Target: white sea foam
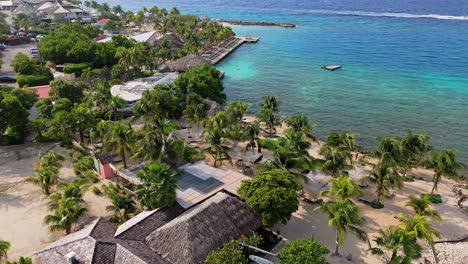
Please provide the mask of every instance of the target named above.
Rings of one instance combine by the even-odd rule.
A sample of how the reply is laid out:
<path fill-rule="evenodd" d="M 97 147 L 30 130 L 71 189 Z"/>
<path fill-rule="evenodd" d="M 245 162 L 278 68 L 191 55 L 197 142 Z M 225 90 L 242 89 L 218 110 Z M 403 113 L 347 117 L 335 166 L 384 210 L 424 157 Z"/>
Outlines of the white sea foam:
<path fill-rule="evenodd" d="M 379 13 L 375 12 L 355 11 L 345 11 L 323 10 L 308 10 L 304 12 L 310 13 L 331 14 L 343 15 L 354 16 L 362 16 L 381 17 L 385 17 L 408 18 L 428 18 L 432 19 L 453 20 L 468 20 L 468 16 L 452 16 L 448 15 L 430 14 L 419 14 L 399 13 L 387 12 Z"/>

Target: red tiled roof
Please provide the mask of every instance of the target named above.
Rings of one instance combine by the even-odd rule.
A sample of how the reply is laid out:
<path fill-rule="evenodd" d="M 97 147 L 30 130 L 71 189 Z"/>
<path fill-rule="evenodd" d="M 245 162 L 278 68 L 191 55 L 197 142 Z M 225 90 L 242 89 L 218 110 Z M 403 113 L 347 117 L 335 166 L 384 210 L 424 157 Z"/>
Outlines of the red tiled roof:
<path fill-rule="evenodd" d="M 97 20 L 97 24 L 105 25 L 106 24 L 111 20 L 109 19 L 105 18 L 107 19 L 102 19 L 98 21 Z"/>
<path fill-rule="evenodd" d="M 29 89 L 33 90 L 38 96 L 39 99 L 49 98 L 49 91 L 51 87 L 49 86 L 51 85 L 42 85 L 44 86 L 39 86 L 29 87 Z"/>

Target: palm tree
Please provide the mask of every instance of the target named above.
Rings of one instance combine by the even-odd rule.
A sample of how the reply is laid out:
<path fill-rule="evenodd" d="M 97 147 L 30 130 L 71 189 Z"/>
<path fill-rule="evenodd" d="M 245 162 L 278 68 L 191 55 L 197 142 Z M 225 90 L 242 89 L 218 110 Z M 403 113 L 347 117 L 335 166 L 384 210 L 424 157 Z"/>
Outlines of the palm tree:
<path fill-rule="evenodd" d="M 7 260 L 8 258 L 7 252 L 10 248 L 11 246 L 9 242 L 2 240 L 0 240 L 0 261 L 4 260 L 3 259 Z"/>
<path fill-rule="evenodd" d="M 407 162 L 412 165 L 418 162 L 424 155 L 426 153 L 431 149 L 431 147 L 428 142 L 429 140 L 428 136 L 424 134 L 413 134 L 410 132 L 408 132 L 405 138 L 403 138 L 401 142 L 402 144 L 403 149 L 407 154 L 408 161 Z"/>
<path fill-rule="evenodd" d="M 259 154 L 260 152 L 261 154 L 261 148 L 259 135 L 260 133 L 260 127 L 257 121 L 253 123 L 247 124 L 244 128 L 245 132 L 244 134 L 246 137 L 248 142 L 246 144 L 245 148 L 246 150 L 251 149 L 253 153 L 256 147 Z"/>
<path fill-rule="evenodd" d="M 215 129 L 215 130 L 207 132 L 205 139 L 209 146 L 208 148 L 204 149 L 204 151 L 209 153 L 213 156 L 214 160 L 214 165 L 216 168 L 217 162 L 217 161 L 221 161 L 225 159 L 229 160 L 231 163 L 231 158 L 228 152 L 230 149 L 228 146 L 224 145 L 222 134 L 221 130 L 217 129 Z"/>
<path fill-rule="evenodd" d="M 401 139 L 397 137 L 389 137 L 381 140 L 380 141 L 378 153 L 380 157 L 380 161 L 385 163 L 391 165 L 396 168 L 399 167 L 407 167 L 407 154 L 404 149 L 402 143 Z"/>
<path fill-rule="evenodd" d="M 377 198 L 376 203 L 380 203 L 382 198 L 384 198 L 386 194 L 390 191 L 390 188 L 397 188 L 401 189 L 403 185 L 403 179 L 397 172 L 393 167 L 385 163 L 381 162 L 374 166 L 373 170 L 368 178 L 370 182 L 375 183 L 377 187 L 376 190 Z"/>
<path fill-rule="evenodd" d="M 336 132 L 331 132 L 327 137 L 325 141 L 325 145 L 331 146 L 334 147 L 343 147 L 350 152 L 354 151 L 356 149 L 355 138 L 355 134 L 347 131 L 346 131 L 341 134 L 339 134 Z"/>
<path fill-rule="evenodd" d="M 285 137 L 280 139 L 279 141 L 281 146 L 282 146 L 300 154 L 305 156 L 309 156 L 308 150 L 311 146 L 311 143 L 309 142 L 305 133 L 300 131 L 298 132 L 292 130 L 288 130 L 285 135 Z"/>
<path fill-rule="evenodd" d="M 176 174 L 167 164 L 157 162 L 144 166 L 137 174 L 137 176 L 142 182 L 137 188 L 135 192 L 137 199 L 142 207 L 151 210 L 172 205 L 176 199 L 176 194 L 177 182 L 175 178 Z"/>
<path fill-rule="evenodd" d="M 264 96 L 263 98 L 262 96 L 263 102 L 259 104 L 263 110 L 270 110 L 274 113 L 278 112 L 279 110 L 279 101 L 277 97 L 273 96 Z"/>
<path fill-rule="evenodd" d="M 445 149 L 436 155 L 432 157 L 432 159 L 430 162 L 430 167 L 434 168 L 433 187 L 431 193 L 431 198 L 438 186 L 438 184 L 442 176 L 447 177 L 456 177 L 458 174 L 458 170 L 463 166 L 457 161 L 455 152 L 449 149 Z"/>
<path fill-rule="evenodd" d="M 320 154 L 324 156 L 321 168 L 323 172 L 329 172 L 334 176 L 340 170 L 346 169 L 352 167 L 347 163 L 352 161 L 352 154 L 349 150 L 342 146 L 336 147 L 330 146 L 325 144 L 320 150 Z"/>
<path fill-rule="evenodd" d="M 319 196 L 327 196 L 331 195 L 341 200 L 348 200 L 352 197 L 360 196 L 363 193 L 357 183 L 352 179 L 350 179 L 347 175 L 343 175 L 336 178 L 332 178 L 327 181 L 331 185 L 329 189 L 330 190 L 322 191 Z"/>
<path fill-rule="evenodd" d="M 315 124 L 310 123 L 307 116 L 301 115 L 294 115 L 289 117 L 286 121 L 287 124 L 289 129 L 295 132 L 303 132 L 307 137 L 307 138 L 311 139 L 315 141 L 317 139 L 312 135 L 311 131 L 315 125 Z"/>
<path fill-rule="evenodd" d="M 117 224 L 121 224 L 128 220 L 132 214 L 134 214 L 137 210 L 135 202 L 133 198 L 133 193 L 128 193 L 121 187 L 118 185 L 110 184 L 108 185 L 104 185 L 103 188 L 104 192 L 111 201 L 111 205 L 108 205 L 106 208 L 107 211 L 113 212 L 113 215 L 110 220 Z"/>
<path fill-rule="evenodd" d="M 375 239 L 374 240 L 379 247 L 372 248 L 371 252 L 376 255 L 383 256 L 387 264 L 411 263 L 411 261 L 420 258 L 421 256 L 422 247 L 418 244 L 414 237 L 410 236 L 405 230 L 398 226 L 389 226 L 385 231 L 381 229 L 379 231 L 380 236 Z M 391 256 L 386 255 L 386 251 L 391 251 Z"/>
<path fill-rule="evenodd" d="M 435 252 L 434 241 L 434 237 L 439 238 L 443 237 L 441 235 L 433 226 L 427 219 L 425 215 L 419 215 L 411 216 L 403 214 L 400 214 L 398 218 L 404 231 L 408 233 L 409 235 L 414 237 L 415 239 L 419 239 L 427 242 L 429 245 L 432 251 L 435 263 L 437 264 L 438 260 Z"/>
<path fill-rule="evenodd" d="M 197 131 L 201 130 L 200 129 L 200 125 L 201 121 L 205 119 L 207 116 L 207 112 L 206 107 L 204 103 L 199 103 L 197 104 L 189 104 L 183 112 L 184 116 L 184 118 L 188 121 L 190 125 L 196 124 L 197 126 Z"/>
<path fill-rule="evenodd" d="M 405 205 L 405 206 L 410 207 L 414 210 L 415 214 L 430 217 L 434 220 L 439 223 L 441 223 L 442 219 L 439 213 L 435 210 L 434 210 L 430 207 L 432 203 L 431 202 L 429 197 L 425 196 L 421 197 L 423 198 L 418 198 L 412 195 L 408 197 L 410 199 Z"/>
<path fill-rule="evenodd" d="M 282 125 L 281 124 L 281 120 L 279 116 L 271 109 L 264 109 L 257 116 L 259 121 L 263 122 L 268 132 L 270 137 L 276 132 L 276 126 Z"/>
<path fill-rule="evenodd" d="M 66 234 L 71 233 L 72 226 L 77 223 L 80 217 L 84 215 L 87 210 L 78 199 L 74 198 L 68 198 L 63 195 L 60 199 L 49 204 L 48 208 L 53 214 L 45 216 L 44 222 L 49 225 L 49 231 L 65 230 Z"/>
<path fill-rule="evenodd" d="M 57 191 L 58 189 L 59 193 L 52 194 L 50 198 L 57 201 L 63 198 L 73 198 L 78 200 L 79 201 L 83 201 L 82 198 L 83 195 L 89 187 L 88 181 L 85 179 L 78 179 L 69 183 L 63 182 L 58 182 L 57 187 Z"/>
<path fill-rule="evenodd" d="M 132 151 L 134 147 L 135 141 L 135 135 L 133 129 L 129 123 L 123 123 L 120 121 L 116 123 L 115 122 L 108 135 L 105 139 L 105 144 L 106 150 L 111 151 L 115 153 L 119 153 L 123 160 L 124 164 L 124 168 L 127 168 L 127 157 L 126 155 Z"/>
<path fill-rule="evenodd" d="M 53 151 L 50 151 L 46 154 L 41 152 L 39 155 L 39 162 L 34 163 L 33 165 L 35 168 L 35 176 L 27 178 L 26 181 L 40 186 L 44 194 L 50 195 L 50 188 L 57 183 L 58 176 L 59 170 L 62 166 L 61 162 L 66 161 L 65 157 Z"/>
<path fill-rule="evenodd" d="M 352 203 L 350 200 L 346 199 L 344 200 L 329 200 L 324 203 L 316 208 L 315 210 L 319 210 L 326 214 L 329 220 L 328 225 L 335 228 L 336 232 L 335 251 L 334 255 L 339 255 L 339 247 L 343 244 L 345 237 L 346 233 L 351 232 L 355 233 L 358 238 L 369 243 L 367 235 L 365 231 L 360 228 L 364 224 L 360 214 L 360 208 Z"/>
<path fill-rule="evenodd" d="M 4 264 L 33 264 L 32 259 L 28 257 L 21 257 L 17 260 L 19 261 L 10 262 L 8 261 Z"/>

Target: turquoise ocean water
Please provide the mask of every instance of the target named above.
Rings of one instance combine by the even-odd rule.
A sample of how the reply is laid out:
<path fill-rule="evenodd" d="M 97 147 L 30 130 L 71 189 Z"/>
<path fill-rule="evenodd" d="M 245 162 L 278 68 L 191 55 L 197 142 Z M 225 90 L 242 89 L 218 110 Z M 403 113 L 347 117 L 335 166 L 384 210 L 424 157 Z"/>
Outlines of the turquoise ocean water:
<path fill-rule="evenodd" d="M 316 132 L 320 139 L 333 130 L 339 131 L 348 130 L 358 133 L 358 142 L 367 147 L 376 147 L 375 136 L 402 135 L 407 131 L 427 133 L 436 147 L 456 149 L 464 163 L 468 161 L 468 0 L 437 1 L 433 0 L 319 0 L 313 1 L 299 0 L 251 1 L 239 0 L 191 1 L 187 0 L 167 1 L 107 1 L 110 5 L 119 4 L 125 8 L 135 10 L 144 5 L 148 7 L 155 5 L 168 8 L 176 6 L 183 12 L 216 18 L 296 23 L 299 27 L 292 29 L 269 27 L 233 27 L 238 36 L 252 35 L 260 38 L 260 43 L 244 45 L 217 66 L 226 73 L 224 82 L 228 100 L 242 100 L 254 105 L 265 95 L 279 95 L 283 114 L 307 114 L 316 125 Z M 325 64 L 341 64 L 344 68 L 334 72 L 323 71 L 320 66 Z"/>

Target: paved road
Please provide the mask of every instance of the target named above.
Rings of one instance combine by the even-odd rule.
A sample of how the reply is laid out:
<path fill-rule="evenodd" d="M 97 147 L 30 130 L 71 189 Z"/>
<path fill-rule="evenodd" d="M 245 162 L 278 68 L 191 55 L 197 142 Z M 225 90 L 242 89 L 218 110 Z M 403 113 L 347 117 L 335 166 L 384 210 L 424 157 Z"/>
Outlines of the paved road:
<path fill-rule="evenodd" d="M 17 53 L 21 52 L 29 56 L 30 56 L 30 49 L 33 48 L 37 47 L 37 43 L 30 43 L 28 44 L 19 45 L 13 46 L 7 46 L 6 50 L 1 52 L 0 58 L 2 59 L 3 63 L 0 70 L 0 75 L 16 75 L 11 66 L 10 65 L 12 60 Z"/>

